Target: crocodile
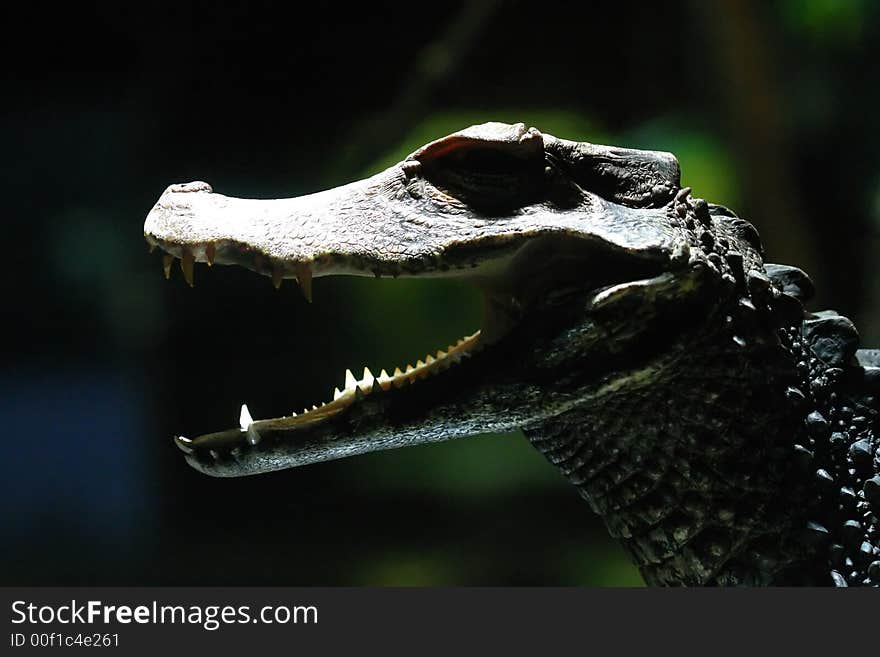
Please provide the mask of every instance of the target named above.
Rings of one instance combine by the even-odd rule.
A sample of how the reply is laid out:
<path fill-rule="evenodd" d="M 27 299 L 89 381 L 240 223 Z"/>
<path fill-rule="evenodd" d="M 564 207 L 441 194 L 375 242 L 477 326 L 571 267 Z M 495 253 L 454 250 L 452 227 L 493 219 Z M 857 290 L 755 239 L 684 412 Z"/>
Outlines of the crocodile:
<path fill-rule="evenodd" d="M 188 284 L 193 285 L 195 263 L 238 265 L 270 278 L 276 286 L 291 279 L 310 300 L 313 277 L 337 275 L 381 277 L 456 277 L 476 287 L 485 302 L 480 330 L 403 368 L 356 376 L 350 369 L 330 400 L 284 417 L 254 420 L 244 405 L 236 428 L 173 440 L 196 470 L 219 477 L 250 475 L 386 449 L 519 429 L 561 471 L 624 547 L 649 585 L 880 585 L 880 440 L 877 433 L 880 351 L 861 349 L 854 323 L 833 311 L 811 312 L 804 307 L 815 291 L 809 277 L 797 267 L 767 263 L 757 229 L 727 208 L 698 197 L 681 184 L 679 163 L 672 154 L 565 140 L 519 124 L 486 123 L 432 141 L 390 168 L 366 179 L 305 196 L 272 200 L 239 199 L 218 194 L 204 181 L 169 186 L 146 217 L 143 234 L 151 247 L 161 249 L 166 278 L 177 260 Z"/>

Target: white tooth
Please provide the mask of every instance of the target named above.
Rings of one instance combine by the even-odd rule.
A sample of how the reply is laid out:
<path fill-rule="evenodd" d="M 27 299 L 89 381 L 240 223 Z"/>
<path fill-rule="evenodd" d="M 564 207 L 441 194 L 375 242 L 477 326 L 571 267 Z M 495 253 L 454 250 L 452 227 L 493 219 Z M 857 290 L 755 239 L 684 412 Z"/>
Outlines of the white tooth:
<path fill-rule="evenodd" d="M 192 440 L 184 436 L 176 436 L 175 441 L 176 445 L 183 451 L 188 454 L 193 454 L 194 450 L 192 446 Z"/>
<path fill-rule="evenodd" d="M 429 355 L 427 355 L 425 360 L 426 364 L 428 364 L 429 365 L 435 361 L 435 359 L 433 356 Z"/>
<path fill-rule="evenodd" d="M 368 368 L 364 367 L 363 376 L 361 380 L 358 384 L 362 392 L 366 393 L 371 391 L 375 382 L 375 378 Z"/>
<path fill-rule="evenodd" d="M 418 360 L 416 366 L 416 368 L 420 368 L 424 367 L 425 363 L 422 360 Z"/>
<path fill-rule="evenodd" d="M 334 401 L 340 398 L 343 393 L 338 387 L 334 389 Z"/>
<path fill-rule="evenodd" d="M 345 389 L 353 389 L 357 386 L 357 381 L 350 369 L 347 369 L 345 373 Z"/>
<path fill-rule="evenodd" d="M 436 355 L 437 359 L 442 359 L 446 357 L 447 356 L 446 352 L 442 351 L 443 350 L 438 350 Z"/>
<path fill-rule="evenodd" d="M 252 445 L 257 445 L 261 438 L 253 424 L 253 419 L 245 403 L 243 404 L 240 413 L 240 426 L 242 431 L 246 432 L 248 442 Z"/>
<path fill-rule="evenodd" d="M 385 369 L 382 369 L 379 376 L 377 380 L 382 390 L 386 391 L 390 388 L 391 384 L 391 378 Z"/>
<path fill-rule="evenodd" d="M 240 415 L 240 427 L 242 431 L 247 431 L 253 422 L 252 417 L 246 405 L 247 404 L 242 404 Z"/>

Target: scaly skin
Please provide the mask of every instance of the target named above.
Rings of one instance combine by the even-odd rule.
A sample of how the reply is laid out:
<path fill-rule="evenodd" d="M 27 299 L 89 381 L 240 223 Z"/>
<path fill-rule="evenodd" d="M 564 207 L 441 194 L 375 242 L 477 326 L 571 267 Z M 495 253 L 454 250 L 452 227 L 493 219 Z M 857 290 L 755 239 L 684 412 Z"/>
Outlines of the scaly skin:
<path fill-rule="evenodd" d="M 350 374 L 329 404 L 296 416 L 254 421 L 243 407 L 240 428 L 175 441 L 195 468 L 213 476 L 248 475 L 371 451 L 519 428 L 569 479 L 627 549 L 650 585 L 880 584 L 880 486 L 875 389 L 880 387 L 880 360 L 874 352 L 858 352 L 856 331 L 845 318 L 805 313 L 802 304 L 813 291 L 807 276 L 795 268 L 764 264 L 758 234 L 748 222 L 681 189 L 674 156 L 562 140 L 522 125 L 484 124 L 432 142 L 377 176 L 310 196 L 272 201 L 233 199 L 216 194 L 204 183 L 170 186 L 146 219 L 145 238 L 166 252 L 166 275 L 176 257 L 192 285 L 195 261 L 241 265 L 280 281 L 294 277 L 309 297 L 314 276 L 461 276 L 482 290 L 487 313 L 481 332 L 394 375 Z"/>

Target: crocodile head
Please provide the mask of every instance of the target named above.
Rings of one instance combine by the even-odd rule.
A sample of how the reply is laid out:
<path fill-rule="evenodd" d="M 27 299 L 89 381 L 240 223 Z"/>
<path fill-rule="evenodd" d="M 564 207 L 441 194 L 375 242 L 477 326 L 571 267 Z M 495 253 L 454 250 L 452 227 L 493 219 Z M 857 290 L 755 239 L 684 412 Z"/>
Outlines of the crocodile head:
<path fill-rule="evenodd" d="M 478 331 L 438 351 L 430 350 L 412 367 L 345 375 L 344 385 L 328 400 L 298 414 L 255 421 L 243 405 L 239 427 L 195 437 L 175 437 L 191 466 L 215 476 L 247 475 L 377 450 L 534 426 L 581 405 L 600 407 L 606 399 L 642 388 L 664 367 L 671 342 L 684 343 L 749 268 L 760 266 L 759 247 L 749 225 L 681 189 L 678 164 L 673 155 L 567 141 L 518 124 L 491 123 L 472 127 L 427 144 L 396 165 L 369 178 L 315 194 L 280 200 L 246 200 L 219 195 L 202 181 L 169 186 L 149 214 L 143 229 L 148 243 L 164 251 L 165 275 L 178 258 L 185 278 L 192 285 L 195 263 L 242 266 L 274 280 L 295 279 L 310 298 L 313 278 L 329 275 L 459 277 L 479 288 L 485 300 L 485 319 Z M 715 254 L 720 241 L 725 258 Z"/>

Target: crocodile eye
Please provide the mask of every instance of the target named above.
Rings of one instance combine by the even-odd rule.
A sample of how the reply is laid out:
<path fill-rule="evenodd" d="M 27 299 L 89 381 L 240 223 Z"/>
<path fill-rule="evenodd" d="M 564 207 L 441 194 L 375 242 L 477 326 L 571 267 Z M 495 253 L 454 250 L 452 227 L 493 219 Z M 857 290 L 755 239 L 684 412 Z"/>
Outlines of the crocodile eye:
<path fill-rule="evenodd" d="M 414 158 L 420 162 L 423 176 L 434 186 L 475 209 L 489 213 L 505 211 L 527 204 L 537 196 L 545 182 L 543 145 L 540 133 L 521 130 L 513 135 L 479 135 L 457 134 L 435 142 L 415 153 Z"/>
<path fill-rule="evenodd" d="M 475 147 L 461 147 L 428 161 L 423 166 L 423 176 L 438 188 L 477 209 L 490 212 L 507 210 L 524 205 L 537 196 L 545 180 L 543 159 L 522 158 L 503 149 L 487 148 L 483 145 Z"/>

